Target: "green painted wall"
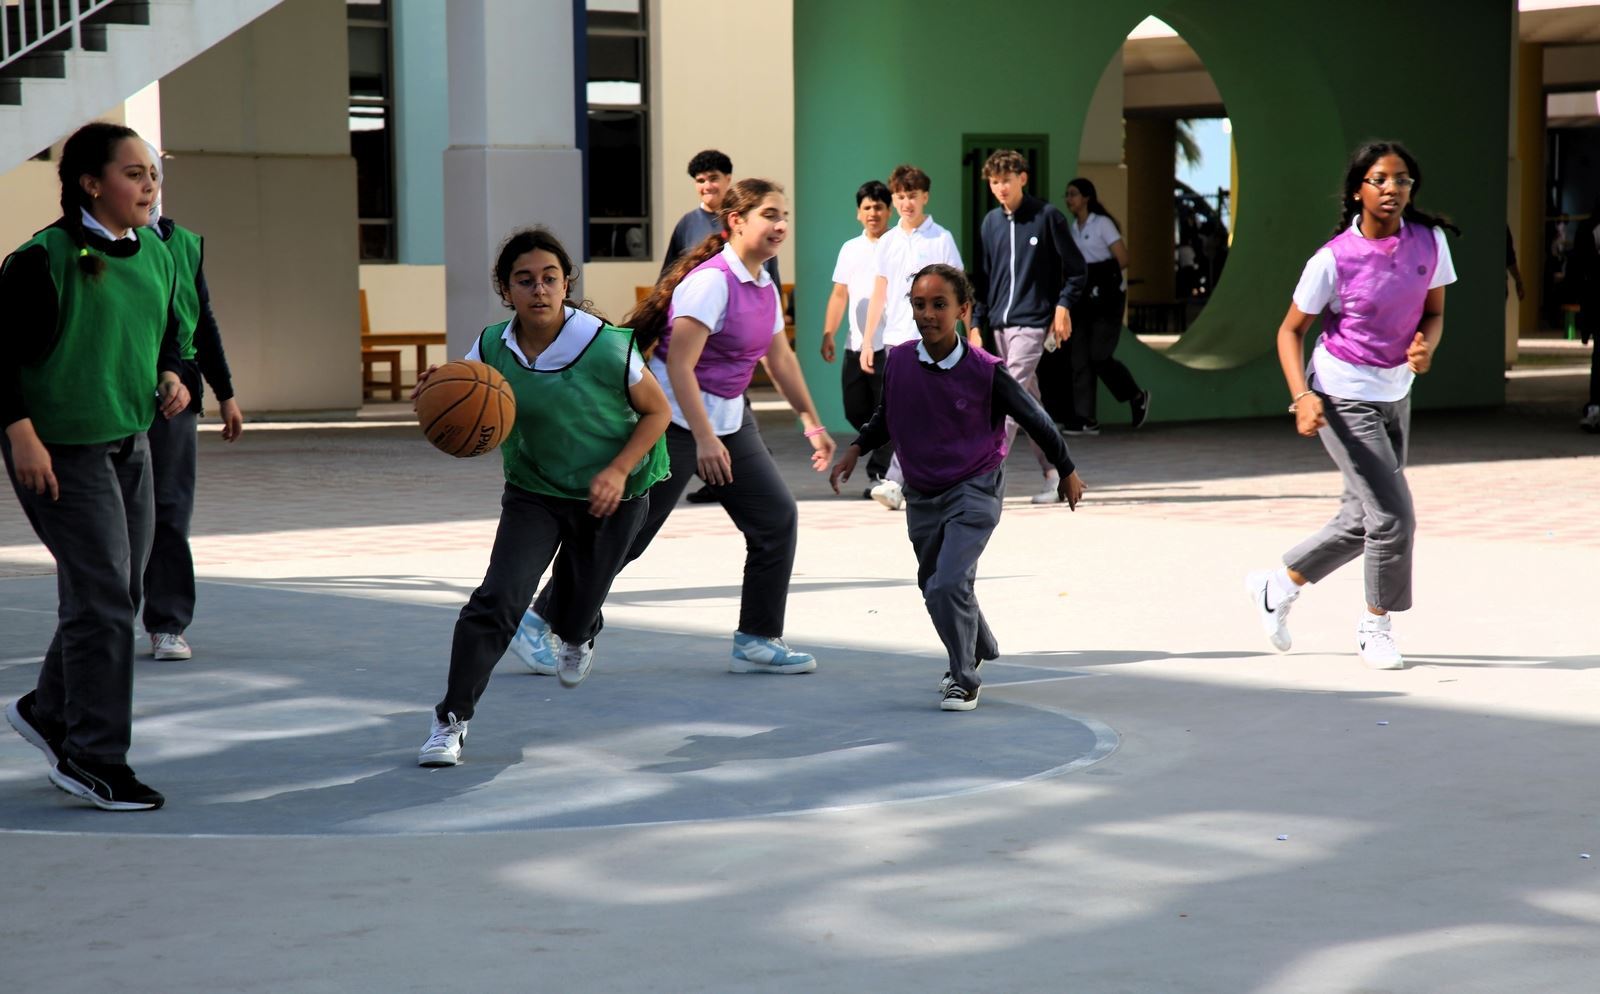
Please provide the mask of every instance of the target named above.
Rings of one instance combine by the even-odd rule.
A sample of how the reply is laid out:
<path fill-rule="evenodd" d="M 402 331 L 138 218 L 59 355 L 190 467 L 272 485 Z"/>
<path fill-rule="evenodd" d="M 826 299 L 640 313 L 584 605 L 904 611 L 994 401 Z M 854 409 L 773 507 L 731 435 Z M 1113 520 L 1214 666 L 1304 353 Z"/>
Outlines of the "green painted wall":
<path fill-rule="evenodd" d="M 1451 243 L 1460 281 L 1447 292 L 1446 333 L 1433 372 L 1417 381 L 1418 407 L 1492 406 L 1503 402 L 1503 270 L 1511 4 L 1503 0 L 1389 4 L 1376 22 L 1352 15 L 1349 5 L 1271 0 L 1179 0 L 1156 6 L 1131 0 L 1016 0 L 994 7 L 963 0 L 808 0 L 795 5 L 796 218 L 799 352 L 828 424 L 847 430 L 838 401 L 838 366 L 822 363 L 815 347 L 838 246 L 857 233 L 852 193 L 868 177 L 885 177 L 900 161 L 921 165 L 934 181 L 929 211 L 962 242 L 960 141 L 962 133 L 1048 133 L 1052 194 L 1059 205 L 1061 179 L 1073 175 L 1084 115 L 1100 74 L 1131 28 L 1152 12 L 1178 30 L 1210 69 L 1233 122 L 1244 203 L 1225 274 L 1202 317 L 1164 357 L 1126 334 L 1117 354 L 1158 397 L 1154 417 L 1167 420 L 1281 415 L 1287 401 L 1273 341 L 1303 263 L 1331 234 L 1347 155 L 1361 140 L 1398 138 L 1417 156 L 1425 177 L 1418 204 L 1449 214 L 1465 232 Z M 1103 420 L 1115 422 L 1126 410 L 1102 394 Z"/>

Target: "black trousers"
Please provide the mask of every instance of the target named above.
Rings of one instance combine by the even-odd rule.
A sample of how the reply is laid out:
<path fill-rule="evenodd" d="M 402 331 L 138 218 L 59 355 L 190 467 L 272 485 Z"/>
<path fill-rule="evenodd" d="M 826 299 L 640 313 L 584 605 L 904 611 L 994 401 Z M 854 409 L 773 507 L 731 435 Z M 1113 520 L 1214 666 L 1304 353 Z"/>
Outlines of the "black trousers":
<path fill-rule="evenodd" d="M 762 439 L 752 411 L 747 405 L 742 424 L 734 433 L 720 437 L 731 458 L 732 482 L 716 488 L 720 504 L 747 540 L 738 631 L 753 635 L 780 638 L 784 628 L 787 594 L 796 549 L 798 516 L 796 504 Z M 697 472 L 696 446 L 692 432 L 674 424 L 668 427 L 665 435 L 672 474 L 649 490 L 650 505 L 648 515 L 625 559 L 630 563 L 644 552 L 670 515 Z M 548 609 L 563 580 L 554 575 L 534 603 L 534 611 L 550 621 Z"/>
<path fill-rule="evenodd" d="M 841 397 L 846 418 L 858 432 L 864 428 L 882 400 L 886 349 L 874 351 L 874 372 L 868 375 L 860 367 L 860 352 L 846 349 L 843 354 L 843 364 L 841 370 Z M 894 453 L 893 444 L 889 443 L 874 450 L 868 456 L 866 466 L 868 477 L 879 480 L 885 476 Z"/>
<path fill-rule="evenodd" d="M 446 694 L 434 710 L 440 721 L 453 712 L 461 720 L 470 719 L 496 665 L 508 647 L 544 570 L 554 562 L 549 597 L 541 612 L 557 636 L 567 642 L 590 641 L 602 630 L 601 608 L 616 575 L 626 561 L 633 542 L 648 514 L 649 494 L 621 502 L 616 512 L 604 519 L 590 516 L 587 501 L 535 494 L 507 484 L 503 497 L 500 520 L 486 575 L 460 613 L 454 629 Z"/>
<path fill-rule="evenodd" d="M 1092 282 L 1087 293 L 1072 309 L 1073 333 L 1067 344 L 1070 369 L 1072 408 L 1070 424 L 1096 421 L 1097 397 L 1096 379 L 1104 383 L 1118 402 L 1129 402 L 1141 392 L 1130 371 L 1113 356 L 1122 332 L 1122 317 L 1125 295 L 1112 284 L 1108 287 Z"/>
<path fill-rule="evenodd" d="M 130 741 L 133 679 L 133 629 L 153 527 L 153 501 L 149 448 L 144 432 L 108 443 L 88 445 L 47 445 L 59 486 L 58 501 L 17 485 L 10 442 L 0 432 L 0 449 L 25 516 L 57 562 L 58 623 L 38 678 L 34 708 L 47 728 L 63 731 L 65 756 L 106 764 L 125 763 Z"/>
<path fill-rule="evenodd" d="M 193 560 L 189 540 L 196 486 L 198 411 L 187 410 L 169 419 L 157 417 L 148 432 L 152 464 L 155 508 L 155 529 L 149 560 L 144 572 L 143 624 L 148 633 L 182 634 L 193 621 L 196 592 Z"/>

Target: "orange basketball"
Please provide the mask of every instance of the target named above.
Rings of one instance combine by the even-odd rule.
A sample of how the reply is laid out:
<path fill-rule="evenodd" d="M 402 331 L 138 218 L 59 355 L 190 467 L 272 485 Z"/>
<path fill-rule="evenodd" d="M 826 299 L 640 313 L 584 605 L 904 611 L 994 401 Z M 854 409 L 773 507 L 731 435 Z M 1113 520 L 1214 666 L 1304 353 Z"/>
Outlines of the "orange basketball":
<path fill-rule="evenodd" d="M 452 456 L 471 457 L 491 451 L 499 445 L 515 420 L 515 399 L 511 387 L 497 370 L 483 362 L 458 360 L 441 365 L 423 382 L 414 400 L 414 409 L 424 434 L 435 447 Z"/>

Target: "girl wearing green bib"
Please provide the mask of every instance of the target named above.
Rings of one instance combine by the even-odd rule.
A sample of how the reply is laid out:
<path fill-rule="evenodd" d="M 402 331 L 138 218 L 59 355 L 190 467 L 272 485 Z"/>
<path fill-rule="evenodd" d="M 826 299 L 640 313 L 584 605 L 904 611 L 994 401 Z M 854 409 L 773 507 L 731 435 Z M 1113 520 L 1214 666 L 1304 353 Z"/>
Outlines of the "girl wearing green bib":
<path fill-rule="evenodd" d="M 515 232 L 501 248 L 495 270 L 495 288 L 514 317 L 484 330 L 465 358 L 491 364 L 505 377 L 516 397 L 516 419 L 501 446 L 506 482 L 499 525 L 485 578 L 461 611 L 454 630 L 446 695 L 436 706 L 430 735 L 419 754 L 419 766 L 453 766 L 459 762 L 469 722 L 494 667 L 506 650 L 547 566 L 560 587 L 545 616 L 560 643 L 555 669 L 563 687 L 577 687 L 591 668 L 595 637 L 602 627 L 601 607 L 648 513 L 648 489 L 668 473 L 663 435 L 671 416 L 667 397 L 642 360 L 629 331 L 613 327 L 567 299 L 574 271 L 571 259 L 554 235 L 541 228 Z M 419 387 L 433 369 L 419 375 Z"/>
<path fill-rule="evenodd" d="M 153 502 L 147 430 L 156 416 L 173 417 L 189 405 L 189 395 L 181 381 L 173 303 L 176 268 L 161 240 L 140 233 L 155 197 L 155 167 L 144 144 L 130 128 L 95 122 L 68 138 L 60 163 L 62 218 L 8 256 L 0 270 L 0 346 L 7 360 L 0 368 L 0 447 L 17 496 L 32 527 L 57 561 L 59 623 L 43 661 L 36 689 L 6 707 L 9 724 L 46 755 L 53 784 L 106 810 L 146 810 L 162 806 L 162 795 L 140 782 L 126 763 L 131 734 L 133 625 L 153 529 Z"/>
<path fill-rule="evenodd" d="M 148 432 L 154 481 L 155 532 L 145 573 L 142 618 L 154 660 L 188 660 L 193 653 L 184 635 L 193 619 L 196 599 L 194 565 L 189 540 L 197 480 L 198 426 L 204 393 L 202 379 L 212 387 L 222 424 L 221 436 L 226 443 L 236 441 L 242 430 L 243 415 L 234 395 L 230 373 L 203 268 L 204 245 L 202 237 L 161 214 L 161 176 L 158 151 L 150 145 L 151 155 L 158 165 L 158 186 L 147 229 L 162 239 L 173 258 L 178 274 L 173 308 L 177 318 L 182 377 L 192 403 L 179 415 L 154 422 Z"/>

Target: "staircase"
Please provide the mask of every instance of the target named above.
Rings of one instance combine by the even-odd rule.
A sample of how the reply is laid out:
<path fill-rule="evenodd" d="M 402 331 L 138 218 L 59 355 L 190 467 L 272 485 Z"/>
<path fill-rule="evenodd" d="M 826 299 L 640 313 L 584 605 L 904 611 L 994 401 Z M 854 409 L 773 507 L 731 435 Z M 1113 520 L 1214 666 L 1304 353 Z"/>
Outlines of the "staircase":
<path fill-rule="evenodd" d="M 203 52 L 274 7 L 284 0 L 0 0 L 0 173 L 28 159 Z"/>

